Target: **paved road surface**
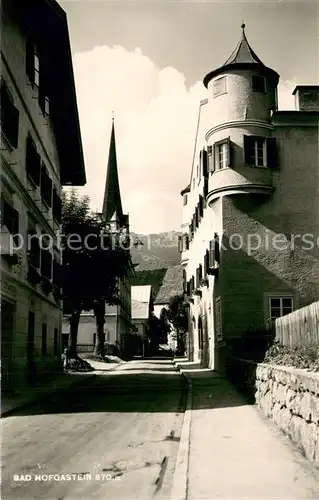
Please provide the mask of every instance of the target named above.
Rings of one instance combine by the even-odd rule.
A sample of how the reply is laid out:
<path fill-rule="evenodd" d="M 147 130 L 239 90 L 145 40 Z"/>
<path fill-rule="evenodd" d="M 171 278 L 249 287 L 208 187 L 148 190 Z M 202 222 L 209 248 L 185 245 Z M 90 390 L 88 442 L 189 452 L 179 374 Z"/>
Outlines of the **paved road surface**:
<path fill-rule="evenodd" d="M 155 498 L 160 500 L 169 498 L 182 424 L 185 399 L 184 380 L 167 360 L 135 361 L 122 365 L 114 372 L 99 372 L 97 377 L 85 385 L 55 394 L 51 399 L 19 412 L 2 420 L 2 499 L 83 499 L 108 499 L 139 500 Z M 83 479 L 69 479 L 68 474 L 83 474 Z M 59 475 L 50 480 L 48 474 Z M 14 480 L 14 475 L 18 475 L 20 480 Z M 27 480 L 23 482 L 22 474 Z"/>

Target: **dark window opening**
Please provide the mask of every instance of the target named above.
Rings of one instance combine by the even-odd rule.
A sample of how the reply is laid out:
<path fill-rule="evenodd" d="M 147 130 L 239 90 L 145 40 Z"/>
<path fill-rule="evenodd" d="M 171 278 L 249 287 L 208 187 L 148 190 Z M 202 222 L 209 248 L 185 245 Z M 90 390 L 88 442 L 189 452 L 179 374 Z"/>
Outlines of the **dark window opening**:
<path fill-rule="evenodd" d="M 266 84 L 265 79 L 263 76 L 257 75 L 252 75 L 252 90 L 257 92 L 264 93 L 266 92 Z"/>
<path fill-rule="evenodd" d="M 36 149 L 34 142 L 30 135 L 27 137 L 26 150 L 26 169 L 27 175 L 36 186 L 40 186 L 41 158 L 39 154 Z"/>
<path fill-rule="evenodd" d="M 42 164 L 41 171 L 41 197 L 42 199 L 48 207 L 51 207 L 52 203 L 52 181 L 49 176 L 47 172 L 47 170 L 44 164 Z"/>
<path fill-rule="evenodd" d="M 0 103 L 1 101 L 1 130 L 7 140 L 13 148 L 18 148 L 19 130 L 19 110 L 15 107 L 13 99 L 4 80 L 1 80 Z"/>

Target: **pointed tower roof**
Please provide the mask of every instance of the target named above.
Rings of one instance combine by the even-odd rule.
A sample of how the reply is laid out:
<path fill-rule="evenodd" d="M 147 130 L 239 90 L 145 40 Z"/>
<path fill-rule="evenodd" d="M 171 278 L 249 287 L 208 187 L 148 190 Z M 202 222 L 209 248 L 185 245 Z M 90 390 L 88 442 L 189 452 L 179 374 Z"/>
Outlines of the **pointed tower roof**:
<path fill-rule="evenodd" d="M 116 148 L 115 138 L 114 121 L 114 117 L 112 117 L 112 126 L 110 142 L 108 163 L 106 181 L 104 197 L 103 204 L 102 214 L 107 221 L 110 221 L 115 212 L 120 220 L 123 216 L 118 173 L 117 163 Z"/>
<path fill-rule="evenodd" d="M 272 69 L 265 66 L 251 47 L 246 37 L 245 30 L 245 26 L 244 22 L 241 26 L 242 30 L 241 38 L 235 49 L 226 61 L 224 65 L 212 71 L 205 76 L 203 82 L 206 88 L 211 79 L 219 74 L 235 68 L 242 69 L 256 69 L 261 73 L 266 74 L 275 81 L 277 85 L 280 76 Z"/>

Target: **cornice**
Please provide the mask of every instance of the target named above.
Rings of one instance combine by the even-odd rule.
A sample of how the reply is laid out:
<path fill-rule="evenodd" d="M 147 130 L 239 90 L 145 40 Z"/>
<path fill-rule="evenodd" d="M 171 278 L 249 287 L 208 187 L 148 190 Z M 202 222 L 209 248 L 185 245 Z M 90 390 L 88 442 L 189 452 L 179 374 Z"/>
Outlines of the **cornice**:
<path fill-rule="evenodd" d="M 261 120 L 235 120 L 237 121 L 226 122 L 218 125 L 212 128 L 206 133 L 205 137 L 206 141 L 208 140 L 211 135 L 219 131 L 230 128 L 238 128 L 250 126 L 256 126 L 254 127 L 264 128 L 268 130 L 273 130 L 274 126 L 265 122 Z"/>

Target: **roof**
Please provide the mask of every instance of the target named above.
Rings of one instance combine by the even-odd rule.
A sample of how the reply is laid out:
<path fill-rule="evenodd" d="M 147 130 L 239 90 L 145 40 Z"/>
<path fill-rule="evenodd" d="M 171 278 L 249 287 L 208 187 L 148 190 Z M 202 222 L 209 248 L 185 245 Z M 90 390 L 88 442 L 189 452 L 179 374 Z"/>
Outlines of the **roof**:
<path fill-rule="evenodd" d="M 115 137 L 114 122 L 114 118 L 112 121 L 112 126 L 109 150 L 109 154 L 106 180 L 103 204 L 102 213 L 106 220 L 110 221 L 115 212 L 117 216 L 122 222 L 123 216 L 118 173 Z"/>
<path fill-rule="evenodd" d="M 279 75 L 273 70 L 264 65 L 260 59 L 251 47 L 246 37 L 245 32 L 245 24 L 242 24 L 242 36 L 235 49 L 228 58 L 222 66 L 208 73 L 204 78 L 203 82 L 206 88 L 211 79 L 221 73 L 234 68 L 235 67 L 245 69 L 250 69 L 254 67 L 258 68 L 259 72 L 266 73 L 277 83 L 279 79 Z"/>
<path fill-rule="evenodd" d="M 163 283 L 155 299 L 154 304 L 162 304 L 169 303 L 169 301 L 173 296 L 183 294 L 183 269 L 181 265 L 176 266 L 171 266 L 168 268 L 163 280 Z"/>
<path fill-rule="evenodd" d="M 131 313 L 132 319 L 148 319 L 149 315 L 150 302 L 151 298 L 151 285 L 142 285 L 140 286 L 131 286 Z"/>
<path fill-rule="evenodd" d="M 32 39 L 45 55 L 45 69 L 47 88 L 50 100 L 50 118 L 52 122 L 60 164 L 61 181 L 62 185 L 75 185 L 80 186 L 85 185 L 86 179 L 81 136 L 78 112 L 73 69 L 67 18 L 64 10 L 53 0 L 34 0 L 30 2 L 24 2 L 20 0 L 10 0 L 14 7 L 18 22 L 24 36 Z"/>

